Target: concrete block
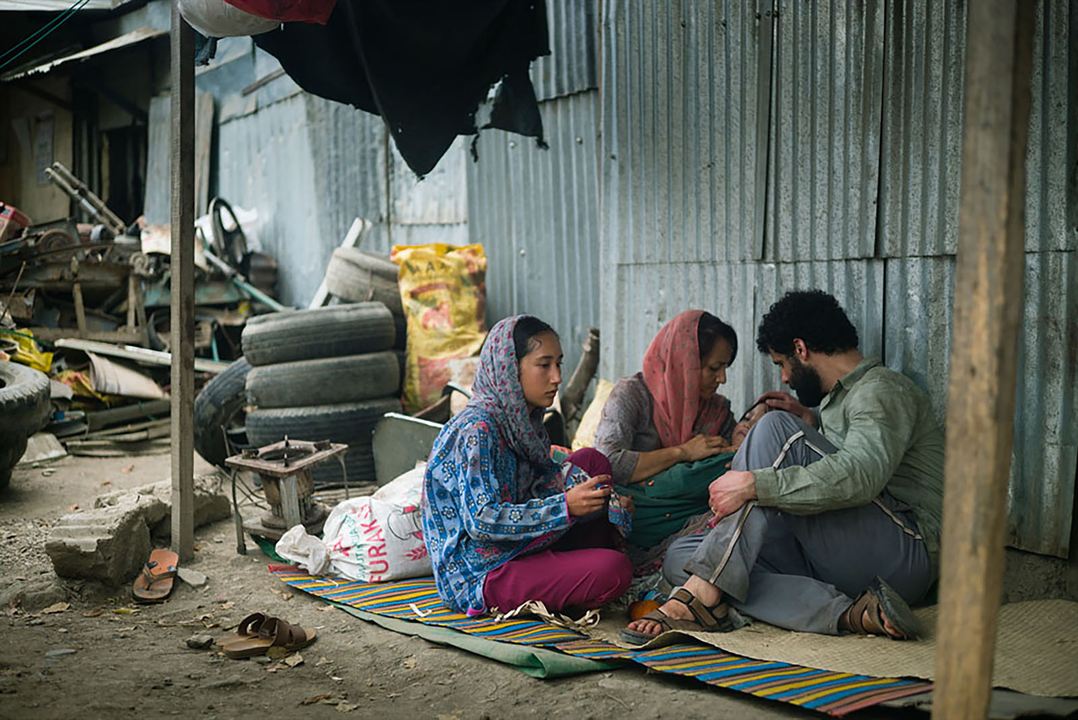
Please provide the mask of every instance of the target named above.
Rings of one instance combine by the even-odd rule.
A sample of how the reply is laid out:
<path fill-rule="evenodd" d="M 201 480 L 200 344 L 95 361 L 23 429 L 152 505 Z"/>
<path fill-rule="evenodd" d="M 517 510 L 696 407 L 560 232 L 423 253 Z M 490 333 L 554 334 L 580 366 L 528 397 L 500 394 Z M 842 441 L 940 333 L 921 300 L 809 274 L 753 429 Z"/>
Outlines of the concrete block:
<path fill-rule="evenodd" d="M 166 480 L 129 490 L 109 493 L 97 498 L 94 509 L 63 516 L 52 532 L 46 550 L 57 574 L 63 577 L 93 579 L 112 584 L 122 584 L 138 573 L 152 549 L 151 530 L 154 537 L 168 538 L 170 528 L 171 498 L 171 481 Z M 195 527 L 229 517 L 231 513 L 229 498 L 222 491 L 222 476 L 215 473 L 195 478 Z"/>
<path fill-rule="evenodd" d="M 120 584 L 134 576 L 145 562 L 151 549 L 149 528 L 146 521 L 147 516 L 160 517 L 163 512 L 163 503 L 156 498 L 139 495 L 132 495 L 106 507 L 65 515 L 53 529 L 45 548 L 57 574 L 63 577 L 93 579 L 112 584 Z"/>

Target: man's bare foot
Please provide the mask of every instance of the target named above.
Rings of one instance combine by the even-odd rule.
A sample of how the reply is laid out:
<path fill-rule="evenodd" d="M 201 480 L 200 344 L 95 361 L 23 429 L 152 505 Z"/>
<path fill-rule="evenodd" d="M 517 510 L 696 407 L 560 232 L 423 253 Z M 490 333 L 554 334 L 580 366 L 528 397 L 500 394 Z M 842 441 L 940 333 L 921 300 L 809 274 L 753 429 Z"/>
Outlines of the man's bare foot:
<path fill-rule="evenodd" d="M 682 586 L 708 608 L 718 605 L 721 600 L 722 594 L 715 586 L 694 575 Z M 659 607 L 659 611 L 671 619 L 692 621 L 694 618 L 688 607 L 684 603 L 674 600 L 669 600 Z M 629 624 L 628 628 L 641 634 L 653 637 L 662 633 L 663 629 L 661 624 L 653 620 L 640 619 Z"/>

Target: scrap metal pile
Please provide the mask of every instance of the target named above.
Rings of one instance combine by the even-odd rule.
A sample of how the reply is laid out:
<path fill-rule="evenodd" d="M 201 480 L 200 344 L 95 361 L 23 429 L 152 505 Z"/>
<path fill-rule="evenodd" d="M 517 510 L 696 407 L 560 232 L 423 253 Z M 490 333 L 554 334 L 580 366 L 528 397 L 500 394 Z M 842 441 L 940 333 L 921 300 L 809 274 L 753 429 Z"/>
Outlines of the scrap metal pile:
<path fill-rule="evenodd" d="M 101 455 L 162 451 L 168 445 L 170 298 L 170 228 L 123 220 L 62 164 L 54 163 L 45 174 L 92 223 L 69 217 L 36 224 L 16 208 L 0 203 L 0 420 L 0 488 L 6 485 L 13 464 L 70 453 Z M 242 227 L 227 202 L 215 198 L 196 230 L 196 371 L 204 381 L 225 369 L 241 352 L 240 337 L 247 318 L 259 313 L 284 309 L 273 297 L 276 283 L 276 262 L 272 258 L 250 248 Z M 27 439 L 42 428 L 53 437 L 39 435 L 26 450 Z"/>

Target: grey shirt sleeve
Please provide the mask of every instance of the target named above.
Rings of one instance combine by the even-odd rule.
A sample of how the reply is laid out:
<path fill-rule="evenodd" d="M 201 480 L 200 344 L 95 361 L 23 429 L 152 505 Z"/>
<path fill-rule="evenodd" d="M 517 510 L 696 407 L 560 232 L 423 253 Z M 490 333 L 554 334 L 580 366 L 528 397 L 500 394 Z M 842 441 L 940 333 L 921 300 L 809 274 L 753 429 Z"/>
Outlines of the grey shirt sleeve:
<path fill-rule="evenodd" d="M 608 457 L 612 465 L 614 483 L 628 484 L 636 467 L 640 452 L 658 449 L 659 441 L 651 420 L 651 398 L 643 381 L 637 376 L 620 379 L 615 385 L 603 409 L 595 440 L 596 448 Z"/>

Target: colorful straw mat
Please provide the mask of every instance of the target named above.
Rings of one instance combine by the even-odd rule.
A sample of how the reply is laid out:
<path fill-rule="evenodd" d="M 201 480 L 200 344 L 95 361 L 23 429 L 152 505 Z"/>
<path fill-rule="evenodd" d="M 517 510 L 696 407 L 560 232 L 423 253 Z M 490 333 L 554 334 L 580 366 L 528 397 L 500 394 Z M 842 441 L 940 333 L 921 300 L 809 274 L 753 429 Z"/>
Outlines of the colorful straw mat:
<path fill-rule="evenodd" d="M 439 600 L 432 577 L 395 582 L 369 583 L 311 576 L 292 566 L 270 565 L 270 571 L 288 585 L 327 601 L 338 603 L 380 615 L 454 629 L 478 637 L 504 642 L 545 647 L 587 659 L 631 661 L 656 671 L 693 678 L 707 684 L 838 716 L 888 701 L 929 691 L 932 683 L 896 678 L 881 678 L 822 670 L 780 662 L 763 661 L 735 655 L 701 643 L 680 643 L 649 650 L 625 649 L 540 620 L 515 618 L 498 622 L 489 617 L 469 617 L 449 609 Z"/>

